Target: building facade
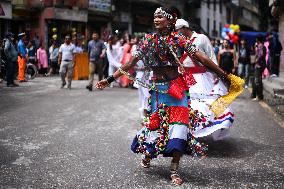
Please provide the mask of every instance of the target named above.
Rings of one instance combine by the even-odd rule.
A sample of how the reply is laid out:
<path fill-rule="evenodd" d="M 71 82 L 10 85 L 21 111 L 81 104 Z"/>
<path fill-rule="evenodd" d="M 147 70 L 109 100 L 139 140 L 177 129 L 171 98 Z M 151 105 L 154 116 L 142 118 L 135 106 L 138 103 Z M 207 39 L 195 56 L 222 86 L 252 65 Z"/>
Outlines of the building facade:
<path fill-rule="evenodd" d="M 278 27 L 279 41 L 280 41 L 283 48 L 284 49 L 284 6 L 284 2 L 280 0 L 270 0 L 269 3 L 270 9 L 271 7 L 271 12 L 272 16 L 274 16 L 278 21 Z M 284 71 L 284 50 L 283 50 L 282 49 L 280 60 L 280 70 L 283 71 Z"/>
<path fill-rule="evenodd" d="M 7 1 L 9 0 L 5 1 L 1 1 L 0 4 L 0 36 L 4 36 L 6 32 L 10 30 L 11 26 L 12 14 L 12 6 L 11 1 Z"/>
<path fill-rule="evenodd" d="M 88 0 L 11 0 L 12 10 L 12 15 L 11 26 L 9 30 L 16 34 L 23 32 L 26 32 L 31 39 L 38 37 L 40 41 L 46 44 L 49 43 L 52 36 L 56 35 L 58 39 L 63 39 L 65 34 L 71 34 L 80 33 L 85 36 L 86 31 L 88 16 Z"/>
<path fill-rule="evenodd" d="M 164 6 L 175 8 L 179 10 L 183 15 L 184 6 L 186 1 L 182 0 L 177 0 L 173 1 L 169 0 L 113 0 L 112 21 L 112 26 L 113 30 L 121 30 L 119 31 L 127 30 L 131 34 L 137 32 L 149 32 L 153 31 L 153 14 L 156 8 Z"/>
<path fill-rule="evenodd" d="M 260 13 L 258 5 L 259 0 L 160 0 L 13 0 L 9 1 L 1 1 L 0 13 L 2 6 L 8 14 L 4 16 L 0 14 L 0 19 L 5 21 L 1 23 L 1 36 L 5 31 L 10 30 L 15 33 L 26 32 L 32 37 L 38 35 L 42 41 L 48 42 L 55 33 L 59 39 L 63 38 L 65 34 L 81 34 L 89 38 L 94 31 L 98 32 L 105 40 L 109 34 L 112 34 L 117 30 L 121 32 L 126 31 L 131 34 L 137 32 L 151 32 L 153 29 L 153 13 L 157 7 L 164 6 L 176 8 L 180 11 L 183 18 L 200 27 L 200 31 L 211 37 L 221 38 L 221 29 L 227 24 L 239 24 L 242 31 L 257 31 L 261 29 Z"/>
<path fill-rule="evenodd" d="M 232 7 L 230 1 L 224 0 L 200 0 L 202 1 L 194 0 L 190 0 L 192 1 L 187 1 L 184 8 L 184 18 L 186 19 L 191 23 L 197 26 L 200 26 L 199 32 L 205 33 L 207 35 L 211 37 L 218 38 L 222 37 L 221 36 L 221 31 L 225 24 L 229 23 L 233 23 L 233 16 Z"/>
<path fill-rule="evenodd" d="M 110 0 L 89 0 L 88 5 L 88 13 L 87 32 L 87 38 L 90 38 L 93 32 L 95 32 L 99 33 L 104 40 L 106 40 L 111 32 L 111 28 L 112 10 L 112 1 Z"/>
<path fill-rule="evenodd" d="M 236 23 L 238 23 L 243 31 L 260 31 L 261 29 L 261 24 L 265 24 L 264 21 L 261 20 L 261 13 L 260 9 L 259 4 L 261 0 L 234 0 L 232 2 L 235 6 L 233 9 L 233 14 L 234 16 L 233 21 Z M 267 0 L 262 0 L 263 2 L 266 1 L 268 4 Z M 266 29 L 263 30 L 266 31 Z"/>

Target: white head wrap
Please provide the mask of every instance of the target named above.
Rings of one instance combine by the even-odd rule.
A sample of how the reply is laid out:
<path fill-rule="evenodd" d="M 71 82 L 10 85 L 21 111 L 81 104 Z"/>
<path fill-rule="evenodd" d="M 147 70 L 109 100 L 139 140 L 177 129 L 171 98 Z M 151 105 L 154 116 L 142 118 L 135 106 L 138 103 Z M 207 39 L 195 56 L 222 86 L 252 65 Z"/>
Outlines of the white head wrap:
<path fill-rule="evenodd" d="M 176 24 L 175 22 L 175 26 L 176 30 L 181 29 L 183 27 L 189 28 L 189 23 L 183 19 L 177 19 Z"/>

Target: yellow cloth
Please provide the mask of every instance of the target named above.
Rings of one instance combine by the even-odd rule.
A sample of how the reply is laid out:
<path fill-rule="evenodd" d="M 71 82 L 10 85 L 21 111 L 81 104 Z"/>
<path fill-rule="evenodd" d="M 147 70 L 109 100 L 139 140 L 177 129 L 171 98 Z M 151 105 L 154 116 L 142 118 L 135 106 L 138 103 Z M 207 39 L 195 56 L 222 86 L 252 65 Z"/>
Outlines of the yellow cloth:
<path fill-rule="evenodd" d="M 231 83 L 230 82 L 230 86 L 228 94 L 225 95 L 218 98 L 210 105 L 209 109 L 215 113 L 216 117 L 219 117 L 226 109 L 235 99 L 236 97 L 240 95 L 243 91 L 244 80 L 232 74 L 229 74 L 228 77 Z"/>

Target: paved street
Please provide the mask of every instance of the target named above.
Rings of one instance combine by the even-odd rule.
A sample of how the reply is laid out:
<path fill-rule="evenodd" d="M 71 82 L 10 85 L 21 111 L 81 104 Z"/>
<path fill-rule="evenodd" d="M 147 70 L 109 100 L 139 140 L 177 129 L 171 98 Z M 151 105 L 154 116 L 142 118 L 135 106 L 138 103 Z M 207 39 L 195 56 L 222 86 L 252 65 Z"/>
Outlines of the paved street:
<path fill-rule="evenodd" d="M 159 158 L 153 161 L 151 169 L 144 169 L 139 166 L 140 156 L 130 152 L 130 145 L 135 134 L 139 127 L 138 98 L 137 91 L 132 89 L 110 88 L 103 91 L 88 92 L 85 88 L 87 81 L 73 81 L 73 90 L 59 89 L 61 80 L 57 77 L 37 78 L 17 88 L 7 88 L 1 83 L 0 88 L 0 188 L 118 188 L 228 188 L 284 188 L 284 129 L 272 119 L 272 115 L 257 102 L 250 101 L 247 90 L 233 103 L 236 116 L 235 122 L 231 132 L 231 138 L 221 142 L 209 142 L 208 158 L 194 159 L 189 156 L 183 156 L 180 172 L 186 183 L 180 187 L 175 187 L 170 183 L 169 172 L 170 158 Z"/>

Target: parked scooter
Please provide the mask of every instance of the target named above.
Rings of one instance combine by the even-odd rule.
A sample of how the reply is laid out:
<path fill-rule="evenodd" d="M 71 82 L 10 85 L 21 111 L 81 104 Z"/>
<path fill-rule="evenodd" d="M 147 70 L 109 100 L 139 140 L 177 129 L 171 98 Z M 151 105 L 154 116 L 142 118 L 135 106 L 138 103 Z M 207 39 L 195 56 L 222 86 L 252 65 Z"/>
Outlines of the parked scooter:
<path fill-rule="evenodd" d="M 38 70 L 36 66 L 31 62 L 27 62 L 26 67 L 25 76 L 27 80 L 31 80 L 35 78 L 37 76 L 38 72 Z M 6 80 L 6 70 L 7 64 L 6 66 L 6 61 L 2 59 L 1 62 L 1 71 L 0 78 L 3 78 L 1 79 Z"/>
<path fill-rule="evenodd" d="M 38 70 L 35 64 L 36 64 L 36 62 L 35 57 L 29 57 L 26 65 L 26 79 L 28 80 L 33 79 L 37 76 L 38 72 Z"/>

